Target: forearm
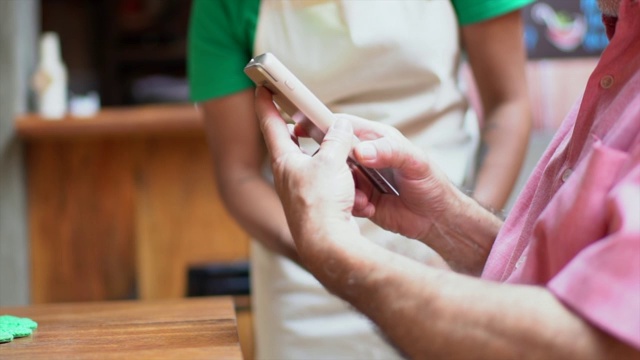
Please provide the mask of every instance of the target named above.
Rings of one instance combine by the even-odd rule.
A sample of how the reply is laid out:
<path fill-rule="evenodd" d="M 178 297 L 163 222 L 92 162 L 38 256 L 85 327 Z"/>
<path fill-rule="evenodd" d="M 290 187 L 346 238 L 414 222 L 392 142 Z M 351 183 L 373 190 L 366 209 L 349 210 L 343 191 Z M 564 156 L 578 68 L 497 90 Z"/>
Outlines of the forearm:
<path fill-rule="evenodd" d="M 440 215 L 432 219 L 432 223 L 427 232 L 417 238 L 432 248 L 446 261 L 452 270 L 471 275 L 480 275 L 496 237 L 502 225 L 502 220 L 479 204 L 473 199 L 463 194 L 451 184 L 448 188 L 447 202 L 445 208 Z"/>
<path fill-rule="evenodd" d="M 481 134 L 481 142 L 477 160 L 478 166 L 475 186 L 473 190 L 473 197 L 484 206 L 498 211 L 503 209 L 512 191 L 521 169 L 527 149 L 531 127 L 530 111 L 527 99 L 517 100 L 517 99 L 505 103 L 485 114 L 485 119 Z"/>
<path fill-rule="evenodd" d="M 531 117 L 525 70 L 526 64 L 526 53 L 523 41 L 523 25 L 520 11 L 514 11 L 495 18 L 463 27 L 461 31 L 462 38 L 481 101 L 484 118 L 481 134 L 480 164 L 473 196 L 485 206 L 498 210 L 502 210 L 513 188 L 525 155 L 531 124 Z"/>
<path fill-rule="evenodd" d="M 409 358 L 450 359 L 466 358 L 487 359 L 596 359 L 623 358 L 638 353 L 590 326 L 563 306 L 556 298 L 543 288 L 492 283 L 463 275 L 427 267 L 387 251 L 364 241 L 334 239 L 324 239 L 340 245 L 324 254 L 325 262 L 316 262 L 311 269 L 326 287 L 349 302 L 376 323 L 392 344 Z"/>
<path fill-rule="evenodd" d="M 280 201 L 271 185 L 257 174 L 245 174 L 236 178 L 230 176 L 226 179 L 218 179 L 218 188 L 227 209 L 234 218 L 249 235 L 268 249 L 299 263 L 297 251 L 289 230 Z"/>
<path fill-rule="evenodd" d="M 272 186 L 262 177 L 262 167 L 266 153 L 253 107 L 254 89 L 247 90 L 220 98 L 210 100 L 202 104 L 204 124 L 214 166 L 217 187 L 226 208 L 247 233 L 266 247 L 293 260 L 298 261 L 297 253 L 289 231 L 281 204 Z"/>

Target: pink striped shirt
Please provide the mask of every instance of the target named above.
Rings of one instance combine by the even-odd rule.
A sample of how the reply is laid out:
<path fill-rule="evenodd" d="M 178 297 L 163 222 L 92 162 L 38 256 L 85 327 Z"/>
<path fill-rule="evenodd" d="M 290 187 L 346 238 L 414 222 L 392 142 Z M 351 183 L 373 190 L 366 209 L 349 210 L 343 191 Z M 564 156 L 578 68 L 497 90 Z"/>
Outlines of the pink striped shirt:
<path fill-rule="evenodd" d="M 484 270 L 483 278 L 510 283 L 532 284 L 545 286 L 570 309 L 590 323 L 617 338 L 640 349 L 640 3 L 636 0 L 623 0 L 614 35 L 589 80 L 583 97 L 569 114 L 537 166 L 498 236 Z"/>

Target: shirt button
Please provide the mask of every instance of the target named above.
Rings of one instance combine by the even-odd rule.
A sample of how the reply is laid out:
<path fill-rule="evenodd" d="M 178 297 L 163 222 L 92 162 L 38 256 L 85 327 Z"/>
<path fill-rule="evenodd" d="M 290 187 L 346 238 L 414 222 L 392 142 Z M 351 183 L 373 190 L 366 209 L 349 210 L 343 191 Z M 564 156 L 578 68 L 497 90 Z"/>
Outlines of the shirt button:
<path fill-rule="evenodd" d="M 607 89 L 611 87 L 613 85 L 614 81 L 614 80 L 613 76 L 609 75 L 606 75 L 602 77 L 600 81 L 600 86 L 605 89 Z"/>
<path fill-rule="evenodd" d="M 572 173 L 572 169 L 568 168 L 562 173 L 561 178 L 563 182 L 566 182 Z"/>

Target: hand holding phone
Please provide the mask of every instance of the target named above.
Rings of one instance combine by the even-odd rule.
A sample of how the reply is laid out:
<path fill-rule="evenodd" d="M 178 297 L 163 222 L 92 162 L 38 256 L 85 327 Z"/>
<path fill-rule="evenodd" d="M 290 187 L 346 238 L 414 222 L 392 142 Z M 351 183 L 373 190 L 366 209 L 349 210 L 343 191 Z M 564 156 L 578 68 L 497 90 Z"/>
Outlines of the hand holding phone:
<path fill-rule="evenodd" d="M 335 120 L 334 114 L 299 80 L 271 53 L 264 53 L 252 59 L 243 70 L 256 85 L 265 87 L 270 90 L 273 95 L 273 99 L 279 108 L 295 121 L 302 115 L 311 121 L 304 123 L 305 130 L 316 142 L 320 143 L 329 128 Z M 362 166 L 350 155 L 348 161 L 349 165 L 361 172 L 381 193 L 399 195 L 392 183 L 393 179 L 391 175 L 384 176 L 380 171 Z"/>

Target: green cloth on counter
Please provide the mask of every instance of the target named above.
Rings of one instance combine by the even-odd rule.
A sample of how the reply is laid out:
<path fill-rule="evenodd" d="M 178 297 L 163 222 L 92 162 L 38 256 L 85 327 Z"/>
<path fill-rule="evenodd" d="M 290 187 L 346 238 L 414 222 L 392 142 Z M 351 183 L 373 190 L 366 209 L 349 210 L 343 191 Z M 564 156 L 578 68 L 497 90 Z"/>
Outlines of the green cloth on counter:
<path fill-rule="evenodd" d="M 11 342 L 14 338 L 25 337 L 31 335 L 34 329 L 38 328 L 38 324 L 34 321 L 28 318 L 22 318 L 14 316 L 8 315 L 0 315 L 0 343 Z"/>

